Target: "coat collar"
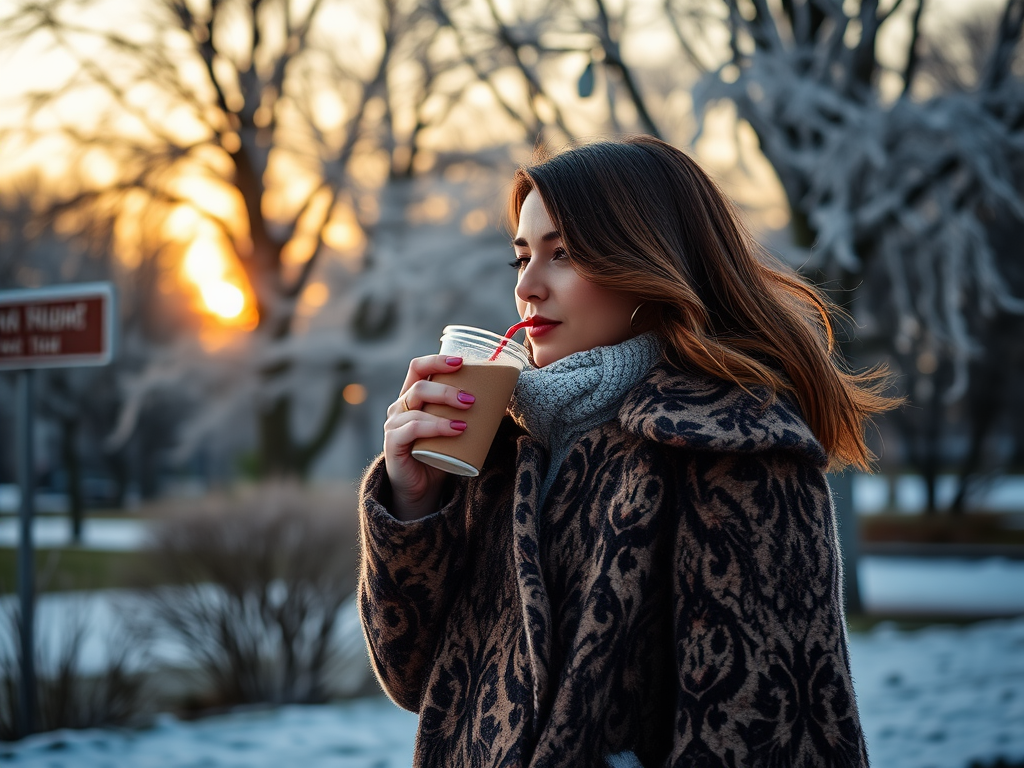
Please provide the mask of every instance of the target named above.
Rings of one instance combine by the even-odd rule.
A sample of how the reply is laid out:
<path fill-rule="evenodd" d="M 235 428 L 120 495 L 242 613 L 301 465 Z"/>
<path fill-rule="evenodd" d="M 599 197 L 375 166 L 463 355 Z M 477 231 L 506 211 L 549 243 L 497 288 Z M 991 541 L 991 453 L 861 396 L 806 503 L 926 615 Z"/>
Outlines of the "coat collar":
<path fill-rule="evenodd" d="M 619 420 L 625 430 L 666 445 L 700 450 L 754 453 L 778 450 L 795 452 L 823 469 L 829 462 L 825 451 L 800 415 L 799 410 L 785 397 L 770 399 L 764 387 L 751 387 L 749 393 L 731 382 L 682 372 L 662 362 L 652 368 L 645 379 L 628 393 L 619 411 Z"/>

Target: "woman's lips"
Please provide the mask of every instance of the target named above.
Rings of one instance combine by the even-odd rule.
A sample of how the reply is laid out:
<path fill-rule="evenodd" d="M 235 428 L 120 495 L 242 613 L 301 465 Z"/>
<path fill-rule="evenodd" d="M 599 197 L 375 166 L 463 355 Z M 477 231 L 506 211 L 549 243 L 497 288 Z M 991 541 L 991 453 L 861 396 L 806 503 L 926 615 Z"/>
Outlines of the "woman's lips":
<path fill-rule="evenodd" d="M 560 322 L 543 320 L 537 320 L 533 326 L 528 329 L 528 333 L 531 338 L 536 338 L 544 335 L 548 333 L 560 324 Z"/>

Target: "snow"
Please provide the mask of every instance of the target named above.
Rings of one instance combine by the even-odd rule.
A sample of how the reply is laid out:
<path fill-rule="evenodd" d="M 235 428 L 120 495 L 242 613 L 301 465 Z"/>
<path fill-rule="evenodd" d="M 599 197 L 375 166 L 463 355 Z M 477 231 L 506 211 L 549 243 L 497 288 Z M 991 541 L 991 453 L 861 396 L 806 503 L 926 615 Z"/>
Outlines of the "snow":
<path fill-rule="evenodd" d="M 936 626 L 912 632 L 900 631 L 890 624 L 881 625 L 868 633 L 851 635 L 850 646 L 852 671 L 872 765 L 876 768 L 967 768 L 973 760 L 988 766 L 1001 757 L 1011 762 L 1024 761 L 1024 617 L 1011 620 L 983 622 L 967 627 Z"/>
<path fill-rule="evenodd" d="M 384 699 L 368 699 L 327 706 L 290 706 L 272 710 L 253 710 L 186 723 L 166 715 L 158 719 L 153 728 L 138 732 L 108 730 L 64 731 L 38 735 L 0 749 L 0 760 L 19 768 L 155 768 L 272 768 L 301 765 L 318 768 L 397 768 L 410 765 L 417 716 L 400 709 Z"/>
<path fill-rule="evenodd" d="M 973 761 L 988 767 L 1001 758 L 1011 763 L 1024 761 L 1024 561 L 1001 558 L 956 559 L 865 556 L 859 561 L 862 596 L 867 608 L 877 613 L 979 616 L 1014 615 L 1018 618 L 982 621 L 965 627 L 935 626 L 909 632 L 889 623 L 850 636 L 851 666 L 873 768 L 967 768 Z M 391 768 L 409 765 L 417 718 L 381 698 L 367 698 L 314 707 L 292 706 L 275 709 L 251 709 L 191 722 L 161 714 L 151 727 L 137 731 L 120 729 L 53 732 L 0 746 L 0 764 L 29 768 L 270 768 L 285 765 Z M 119 605 L 132 597 L 128 592 L 46 594 L 38 601 L 38 641 L 48 654 L 56 654 L 60 640 L 81 617 L 88 621 L 81 664 L 86 671 L 101 670 L 120 630 Z M 136 549 L 144 543 L 147 526 L 139 521 L 86 519 L 84 546 L 105 549 Z M 337 638 L 348 664 L 349 689 L 359 689 L 368 671 L 354 601 L 342 605 Z M 40 546 L 65 545 L 69 532 L 65 518 L 38 517 L 34 536 Z M 165 638 L 146 663 L 179 666 L 188 659 L 185 649 Z M 16 544 L 18 533 L 16 519 L 0 519 L 0 547 Z"/>
<path fill-rule="evenodd" d="M 999 759 L 1024 761 L 1024 615 L 1016 618 L 984 621 L 966 627 L 936 626 L 908 632 L 889 622 L 850 637 L 851 666 L 872 764 L 875 768 L 967 768 L 973 760 L 987 766 Z M 383 699 L 370 698 L 323 706 L 251 709 L 189 723 L 162 714 L 151 728 L 139 731 L 115 730 L 63 731 L 39 735 L 0 747 L 0 763 L 27 768 L 184 768 L 276 768 L 281 765 L 395 768 L 409 765 L 417 719 Z M 1024 612 L 1024 562 L 995 558 L 974 561 L 867 557 L 862 562 L 862 588 L 869 608 L 943 613 Z M 125 593 L 104 592 L 79 595 L 66 594 L 44 595 L 39 602 L 39 641 L 54 649 L 63 623 L 85 615 L 90 622 L 82 659 L 84 668 L 98 670 L 106 659 L 106 639 L 118 633 L 117 606 Z M 367 674 L 354 602 L 350 601 L 341 608 L 339 638 L 356 676 Z M 181 664 L 186 658 L 184 650 L 167 641 L 153 655 L 162 664 Z"/>
<path fill-rule="evenodd" d="M 891 478 L 883 475 L 856 473 L 854 477 L 853 503 L 859 514 L 873 514 L 885 510 L 889 504 L 889 482 L 893 483 L 895 494 L 893 501 L 897 511 L 906 514 L 919 514 L 926 509 L 926 486 L 924 478 L 918 475 L 902 475 Z M 1005 475 L 987 481 L 984 486 L 976 489 L 971 498 L 973 505 L 990 511 L 1007 513 L 1024 512 L 1024 475 Z M 953 475 L 939 475 L 936 484 L 936 500 L 939 507 L 944 508 L 951 504 L 958 489 L 958 478 Z"/>
<path fill-rule="evenodd" d="M 973 760 L 990 766 L 998 759 L 1024 761 L 1024 618 L 983 622 L 967 627 L 937 626 L 915 631 L 902 631 L 889 623 L 850 637 L 851 665 L 873 768 L 967 768 Z M 305 765 L 320 768 L 399 768 L 409 765 L 417 718 L 383 699 L 369 698 L 324 706 L 292 706 L 275 709 L 252 709 L 189 723 L 162 715 L 151 728 L 139 731 L 112 730 L 63 731 L 37 735 L 19 742 L 0 746 L 0 762 L 21 768 L 274 768 L 284 765 Z"/>
<path fill-rule="evenodd" d="M 85 517 L 82 528 L 82 547 L 110 551 L 134 551 L 144 546 L 147 534 L 147 524 L 143 521 L 132 519 L 114 519 Z M 66 516 L 35 515 L 33 521 L 33 544 L 38 548 L 64 547 L 70 545 L 72 533 L 71 520 Z M 5 516 L 0 519 L 0 547 L 16 547 L 20 538 L 20 519 Z"/>
<path fill-rule="evenodd" d="M 1024 615 L 1024 561 L 995 558 L 964 560 L 958 559 L 866 556 L 861 558 L 859 575 L 863 601 L 867 610 L 878 614 L 963 616 Z M 80 662 L 88 672 L 97 672 L 107 664 L 107 637 L 118 635 L 119 612 L 131 609 L 131 593 L 113 590 L 93 593 L 52 593 L 41 596 L 37 603 L 38 638 L 56 653 L 61 638 L 67 636 L 80 620 L 87 622 Z M 339 643 L 345 653 L 354 654 L 362 642 L 354 598 L 341 606 L 337 626 Z M 188 658 L 187 651 L 165 637 L 153 650 L 155 661 L 171 665 L 182 663 Z M 0 604 L 15 597 L 0 598 Z"/>
<path fill-rule="evenodd" d="M 111 659 L 124 645 L 118 639 L 132 636 L 122 617 L 136 618 L 146 615 L 139 608 L 136 594 L 128 590 L 105 590 L 97 592 L 48 593 L 40 596 L 36 603 L 36 641 L 44 660 L 58 658 L 64 640 L 81 628 L 83 632 L 77 662 L 79 670 L 88 675 L 99 674 L 109 666 Z M 345 664 L 346 676 L 335 683 L 334 690 L 344 693 L 360 688 L 370 671 L 368 666 L 360 663 L 366 656 L 355 594 L 340 606 L 335 626 L 333 638 L 338 655 Z M 130 654 L 125 660 L 127 668 L 132 671 L 157 667 L 179 669 L 187 667 L 193 657 L 179 639 L 168 635 L 149 639 L 146 655 Z M 0 596 L 0 616 L 18 599 L 14 595 Z"/>
<path fill-rule="evenodd" d="M 971 560 L 944 558 L 929 558 L 865 556 L 859 559 L 858 577 L 864 603 L 867 611 L 882 614 L 916 614 L 978 616 L 1024 614 L 1024 561 L 996 557 Z"/>

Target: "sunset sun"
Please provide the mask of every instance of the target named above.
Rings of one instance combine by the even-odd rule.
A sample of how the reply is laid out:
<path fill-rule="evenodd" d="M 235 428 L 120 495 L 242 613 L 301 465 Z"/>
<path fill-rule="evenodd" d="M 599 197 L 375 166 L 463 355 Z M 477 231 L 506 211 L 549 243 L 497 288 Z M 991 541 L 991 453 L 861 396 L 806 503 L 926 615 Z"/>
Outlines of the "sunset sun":
<path fill-rule="evenodd" d="M 211 312 L 225 319 L 233 319 L 238 317 L 245 308 L 245 298 L 241 289 L 231 283 L 224 281 L 210 281 L 199 286 L 201 294 L 206 305 Z"/>
<path fill-rule="evenodd" d="M 239 278 L 232 274 L 230 259 L 219 244 L 213 240 L 198 238 L 188 247 L 182 266 L 184 276 L 195 286 L 202 301 L 202 308 L 208 313 L 215 316 L 224 324 L 248 329 L 255 326 L 256 314 Z"/>

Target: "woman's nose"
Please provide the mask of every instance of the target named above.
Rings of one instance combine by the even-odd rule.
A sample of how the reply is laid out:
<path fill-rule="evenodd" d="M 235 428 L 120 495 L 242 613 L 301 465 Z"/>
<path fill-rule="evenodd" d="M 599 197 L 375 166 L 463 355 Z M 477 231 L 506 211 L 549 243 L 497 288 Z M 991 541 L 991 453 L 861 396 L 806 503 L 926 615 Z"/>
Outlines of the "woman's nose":
<path fill-rule="evenodd" d="M 520 273 L 515 291 L 517 297 L 522 301 L 527 302 L 546 299 L 547 288 L 540 269 L 535 260 L 531 260 Z"/>

